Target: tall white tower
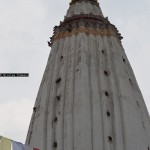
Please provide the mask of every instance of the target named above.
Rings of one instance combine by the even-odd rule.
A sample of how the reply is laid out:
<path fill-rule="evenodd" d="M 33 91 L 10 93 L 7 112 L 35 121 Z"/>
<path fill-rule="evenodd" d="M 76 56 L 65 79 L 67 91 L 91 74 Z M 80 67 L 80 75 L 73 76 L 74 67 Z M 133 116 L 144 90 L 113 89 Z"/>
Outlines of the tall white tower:
<path fill-rule="evenodd" d="M 27 137 L 26 143 L 39 148 L 42 150 L 150 150 L 150 118 L 145 104 L 131 67 L 121 43 L 122 38 L 116 27 L 109 22 L 108 19 L 103 16 L 97 0 L 72 0 L 72 1 L 65 17 L 64 21 L 54 28 L 54 33 L 49 44 L 51 47 L 51 51 L 37 97 Z"/>

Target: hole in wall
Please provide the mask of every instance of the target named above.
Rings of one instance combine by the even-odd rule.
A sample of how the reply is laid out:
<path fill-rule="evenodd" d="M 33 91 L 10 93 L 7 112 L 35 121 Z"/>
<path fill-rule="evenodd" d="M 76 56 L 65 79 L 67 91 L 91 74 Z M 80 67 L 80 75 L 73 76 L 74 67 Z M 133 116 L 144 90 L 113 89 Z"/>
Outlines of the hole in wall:
<path fill-rule="evenodd" d="M 57 84 L 60 83 L 61 79 L 62 78 L 59 78 L 55 81 Z"/>
<path fill-rule="evenodd" d="M 110 136 L 108 136 L 108 139 L 111 143 L 112 141 L 112 137 Z"/>
<path fill-rule="evenodd" d="M 150 147 L 148 147 L 148 150 L 150 150 Z"/>
<path fill-rule="evenodd" d="M 35 106 L 33 109 L 33 110 L 35 113 L 37 109 L 36 108 Z"/>
<path fill-rule="evenodd" d="M 56 98 L 59 102 L 60 99 L 60 96 L 58 96 L 60 95 L 56 96 Z"/>
<path fill-rule="evenodd" d="M 106 71 L 104 71 L 104 73 L 107 77 L 108 76 L 108 72 Z"/>
<path fill-rule="evenodd" d="M 102 50 L 103 55 L 104 54 L 104 50 Z"/>
<path fill-rule="evenodd" d="M 110 113 L 111 112 L 107 111 L 107 116 L 110 117 Z"/>
<path fill-rule="evenodd" d="M 107 96 L 108 98 L 109 94 L 106 90 L 105 92 L 105 96 Z"/>
<path fill-rule="evenodd" d="M 58 119 L 56 116 L 54 120 L 56 123 Z"/>
<path fill-rule="evenodd" d="M 60 57 L 61 61 L 64 57 L 62 56 Z"/>
<path fill-rule="evenodd" d="M 132 87 L 133 85 L 133 80 L 132 82 L 131 78 L 129 78 L 129 82 L 131 85 Z"/>
<path fill-rule="evenodd" d="M 123 56 L 122 58 L 124 63 L 126 62 L 126 60 Z"/>
<path fill-rule="evenodd" d="M 53 145 L 55 149 L 57 146 L 57 142 L 54 142 Z"/>
<path fill-rule="evenodd" d="M 129 81 L 131 85 L 132 83 L 132 81 L 129 77 Z"/>

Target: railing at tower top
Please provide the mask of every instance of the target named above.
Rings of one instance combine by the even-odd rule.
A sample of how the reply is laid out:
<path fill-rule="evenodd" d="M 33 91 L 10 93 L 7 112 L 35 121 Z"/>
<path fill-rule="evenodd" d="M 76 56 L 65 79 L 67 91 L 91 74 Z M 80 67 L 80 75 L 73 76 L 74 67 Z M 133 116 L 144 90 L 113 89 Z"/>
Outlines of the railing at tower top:
<path fill-rule="evenodd" d="M 98 0 L 71 0 L 70 5 L 71 5 L 77 2 L 83 2 L 81 1 L 88 2 L 89 2 L 99 5 L 99 4 Z"/>

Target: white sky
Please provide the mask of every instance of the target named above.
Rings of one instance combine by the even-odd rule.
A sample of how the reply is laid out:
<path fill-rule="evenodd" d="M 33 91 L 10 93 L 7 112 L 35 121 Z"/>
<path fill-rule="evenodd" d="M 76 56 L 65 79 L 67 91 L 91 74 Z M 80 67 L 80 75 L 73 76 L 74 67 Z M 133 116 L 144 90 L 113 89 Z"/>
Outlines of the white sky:
<path fill-rule="evenodd" d="M 47 44 L 47 42 L 52 34 L 53 28 L 54 26 L 59 24 L 59 21 L 62 21 L 68 7 L 69 0 L 0 0 L 0 73 L 5 72 L 11 73 L 14 72 L 26 72 L 30 74 L 30 78 L 0 78 L 0 134 L 10 138 L 24 143 L 34 103 L 46 64 L 50 50 Z M 126 1 L 118 0 L 101 0 L 101 6 L 104 16 L 109 16 L 109 20 L 117 27 L 124 38 L 123 43 L 126 53 L 131 64 L 142 92 L 149 111 L 150 113 L 150 94 L 149 90 L 150 76 L 150 28 L 149 30 L 150 22 L 150 0 L 124 0 Z"/>

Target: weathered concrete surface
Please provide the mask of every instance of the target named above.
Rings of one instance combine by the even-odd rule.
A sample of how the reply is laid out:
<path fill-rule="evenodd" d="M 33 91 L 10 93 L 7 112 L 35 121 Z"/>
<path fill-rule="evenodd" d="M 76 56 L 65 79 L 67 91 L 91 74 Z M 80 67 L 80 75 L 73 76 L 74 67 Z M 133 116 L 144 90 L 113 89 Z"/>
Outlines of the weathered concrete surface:
<path fill-rule="evenodd" d="M 78 35 L 74 35 L 70 37 L 66 37 L 65 39 L 57 40 L 53 43 L 52 48 L 36 100 L 35 107 L 32 117 L 27 137 L 26 143 L 39 148 L 42 150 L 51 150 L 55 149 L 60 150 L 149 150 L 150 146 L 150 118 L 141 93 L 131 67 L 124 51 L 121 45 L 115 37 L 87 35 L 83 33 L 79 33 Z M 76 12 L 74 8 L 69 8 L 68 15 L 69 17 L 71 11 Z M 78 7 L 86 7 L 83 1 L 82 4 L 77 3 Z M 56 80 L 60 78 L 62 80 Z M 89 3 L 88 5 L 93 5 Z"/>

